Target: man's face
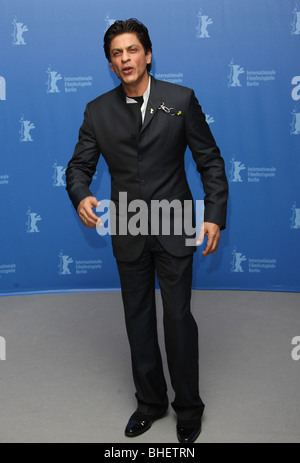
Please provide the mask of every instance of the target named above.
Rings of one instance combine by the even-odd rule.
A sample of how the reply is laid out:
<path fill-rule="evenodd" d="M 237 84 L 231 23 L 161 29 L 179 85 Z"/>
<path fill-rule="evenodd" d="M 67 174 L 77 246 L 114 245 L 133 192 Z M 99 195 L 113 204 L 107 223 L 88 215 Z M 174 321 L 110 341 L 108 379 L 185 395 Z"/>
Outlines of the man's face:
<path fill-rule="evenodd" d="M 152 55 L 150 51 L 146 54 L 143 46 L 135 33 L 126 33 L 117 36 L 112 40 L 110 50 L 110 66 L 113 72 L 115 72 L 125 86 L 137 86 L 147 75 L 147 65 L 151 63 Z"/>

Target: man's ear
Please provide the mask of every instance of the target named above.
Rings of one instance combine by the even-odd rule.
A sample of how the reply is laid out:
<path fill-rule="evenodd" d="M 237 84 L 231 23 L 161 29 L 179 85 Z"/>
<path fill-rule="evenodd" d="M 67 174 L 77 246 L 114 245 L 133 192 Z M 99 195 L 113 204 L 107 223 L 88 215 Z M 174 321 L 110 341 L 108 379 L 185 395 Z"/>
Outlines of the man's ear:
<path fill-rule="evenodd" d="M 146 55 L 146 62 L 147 64 L 151 64 L 152 60 L 152 51 L 151 53 L 150 49 Z"/>
<path fill-rule="evenodd" d="M 112 72 L 115 72 L 113 66 L 111 62 L 109 62 L 110 67 Z"/>

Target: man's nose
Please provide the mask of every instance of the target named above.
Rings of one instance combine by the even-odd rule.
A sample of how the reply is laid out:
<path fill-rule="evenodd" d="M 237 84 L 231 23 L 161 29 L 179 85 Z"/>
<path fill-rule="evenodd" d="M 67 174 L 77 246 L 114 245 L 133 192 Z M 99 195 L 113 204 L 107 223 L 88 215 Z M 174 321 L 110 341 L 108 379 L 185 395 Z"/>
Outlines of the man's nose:
<path fill-rule="evenodd" d="M 122 55 L 122 62 L 125 63 L 129 61 L 130 60 L 130 56 L 128 52 L 126 51 L 124 51 Z"/>

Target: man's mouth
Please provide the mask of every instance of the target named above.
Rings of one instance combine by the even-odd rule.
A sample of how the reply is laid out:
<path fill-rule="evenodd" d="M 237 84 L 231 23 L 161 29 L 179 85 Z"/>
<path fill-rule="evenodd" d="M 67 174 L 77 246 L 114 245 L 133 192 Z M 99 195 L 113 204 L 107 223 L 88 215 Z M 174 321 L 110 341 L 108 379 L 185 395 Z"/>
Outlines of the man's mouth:
<path fill-rule="evenodd" d="M 134 69 L 133 67 L 127 66 L 123 68 L 122 71 L 123 73 L 127 75 L 132 73 Z"/>

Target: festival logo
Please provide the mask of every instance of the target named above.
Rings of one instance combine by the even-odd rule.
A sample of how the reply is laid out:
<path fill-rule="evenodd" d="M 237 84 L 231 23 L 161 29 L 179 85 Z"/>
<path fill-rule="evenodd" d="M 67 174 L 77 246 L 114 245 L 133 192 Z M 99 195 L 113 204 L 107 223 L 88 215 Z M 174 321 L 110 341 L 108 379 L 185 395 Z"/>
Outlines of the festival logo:
<path fill-rule="evenodd" d="M 0 186 L 3 185 L 8 185 L 9 183 L 9 175 L 6 174 L 2 175 L 0 173 Z"/>
<path fill-rule="evenodd" d="M 33 142 L 32 135 L 31 137 L 30 131 L 34 129 L 35 129 L 35 125 L 30 121 L 26 120 L 25 119 L 23 114 L 20 120 L 21 125 L 21 129 L 19 133 L 20 135 L 20 142 Z"/>
<path fill-rule="evenodd" d="M 290 228 L 293 229 L 300 229 L 300 208 L 298 208 L 297 209 L 296 204 L 295 202 L 292 208 L 292 212 L 291 223 Z"/>
<path fill-rule="evenodd" d="M 13 22 L 14 30 L 12 35 L 13 39 L 13 45 L 16 46 L 26 45 L 26 43 L 23 36 L 24 33 L 29 31 L 28 27 L 21 22 L 18 22 L 17 18 L 15 17 Z"/>
<path fill-rule="evenodd" d="M 293 35 L 300 35 L 300 12 L 299 8 L 295 7 L 293 11 L 293 19 L 291 25 L 292 26 L 291 33 Z"/>
<path fill-rule="evenodd" d="M 59 255 L 59 266 L 58 264 L 59 271 L 59 275 L 70 275 L 74 273 L 81 276 L 84 275 L 88 275 L 89 273 L 101 270 L 103 262 L 99 259 L 92 259 L 88 260 L 84 259 L 80 259 L 78 260 L 69 256 L 65 254 L 62 249 Z M 74 263 L 75 268 L 73 273 L 73 266 L 72 268 L 72 273 L 69 266 Z"/>
<path fill-rule="evenodd" d="M 31 212 L 31 208 L 29 208 L 27 212 L 28 219 L 27 220 L 27 233 L 39 233 L 40 231 L 37 226 L 37 223 L 41 221 L 43 221 L 42 220 L 41 216 L 36 213 Z"/>
<path fill-rule="evenodd" d="M 17 271 L 17 265 L 15 264 L 1 264 L 0 262 L 0 279 L 2 279 L 4 275 L 7 276 L 13 274 L 15 274 Z"/>
<path fill-rule="evenodd" d="M 62 166 L 59 166 L 55 160 L 53 167 L 54 168 L 53 183 L 53 187 L 65 187 L 66 185 L 64 178 L 66 170 L 67 169 Z"/>
<path fill-rule="evenodd" d="M 108 32 L 107 31 L 116 21 L 115 19 L 111 19 L 110 17 L 110 13 L 108 12 L 105 19 L 106 25 L 106 30 L 105 28 L 104 32 Z"/>
<path fill-rule="evenodd" d="M 63 81 L 64 89 L 64 93 L 77 93 L 79 89 L 82 89 L 92 87 L 93 83 L 93 77 L 89 75 L 90 76 L 78 76 L 64 77 L 56 71 L 53 71 L 50 64 L 46 72 L 48 75 L 48 79 L 46 83 L 47 87 L 47 94 L 54 94 L 61 93 L 59 85 L 59 81 Z"/>
<path fill-rule="evenodd" d="M 197 33 L 196 36 L 197 39 L 208 38 L 210 38 L 210 36 L 207 29 L 208 27 L 209 26 L 213 24 L 213 20 L 208 16 L 203 14 L 202 10 L 201 9 L 197 16 L 198 20 L 198 24 L 196 28 Z"/>
<path fill-rule="evenodd" d="M 63 79 L 61 75 L 57 72 L 52 70 L 52 68 L 50 64 L 46 72 L 48 75 L 48 79 L 46 83 L 47 87 L 47 93 L 60 93 L 60 91 L 58 87 L 58 82 Z"/>
<path fill-rule="evenodd" d="M 59 255 L 59 263 L 58 267 L 59 269 L 59 275 L 71 275 L 71 272 L 69 266 L 75 261 L 69 256 L 64 254 L 63 250 L 62 249 Z"/>
<path fill-rule="evenodd" d="M 233 58 L 229 65 L 230 69 L 230 73 L 228 77 L 229 81 L 228 86 L 231 87 L 241 87 L 242 85 L 240 81 L 240 76 L 245 73 L 245 72 L 244 68 L 237 64 L 234 64 L 234 61 Z"/>
<path fill-rule="evenodd" d="M 228 76 L 228 87 L 231 88 L 242 87 L 241 76 L 245 73 L 245 77 L 247 87 L 258 87 L 262 84 L 267 84 L 271 83 L 275 81 L 277 75 L 277 71 L 273 69 L 269 70 L 246 70 L 238 64 L 234 64 L 234 59 L 232 59 L 229 65 L 230 69 L 230 73 Z"/>
<path fill-rule="evenodd" d="M 248 260 L 244 254 L 236 251 L 238 250 L 235 247 L 234 249 L 232 252 L 233 257 L 232 261 L 231 272 L 234 273 L 244 273 L 244 268 L 243 270 L 242 264 Z"/>
<path fill-rule="evenodd" d="M 229 178 L 230 183 L 243 183 L 246 174 L 246 181 L 249 183 L 258 183 L 265 180 L 269 179 L 273 179 L 276 177 L 277 167 L 247 167 L 240 161 L 236 160 L 235 155 L 231 160 L 231 168 Z M 241 173 L 246 170 L 245 174 Z"/>
<path fill-rule="evenodd" d="M 178 84 L 182 84 L 184 80 L 184 74 L 182 73 L 170 73 L 166 74 L 156 73 L 155 76 L 156 79 L 171 83 Z"/>
<path fill-rule="evenodd" d="M 0 76 L 0 99 L 1 101 L 5 101 L 6 99 L 6 81 L 4 77 Z"/>
<path fill-rule="evenodd" d="M 273 258 L 262 258 L 264 257 L 256 258 L 247 257 L 242 253 L 237 251 L 236 247 L 232 252 L 231 273 L 259 273 L 267 271 L 276 270 L 277 264 L 277 259 Z"/>
<path fill-rule="evenodd" d="M 215 122 L 214 117 L 213 117 L 208 114 L 204 115 L 206 116 L 206 121 L 208 125 L 210 125 L 214 123 Z"/>
<path fill-rule="evenodd" d="M 242 171 L 246 170 L 246 169 L 245 165 L 241 162 L 240 161 L 236 161 L 235 157 L 233 156 L 232 160 L 230 161 L 232 166 L 231 168 L 230 175 L 230 182 L 233 183 L 242 183 L 243 181 L 241 174 Z"/>

